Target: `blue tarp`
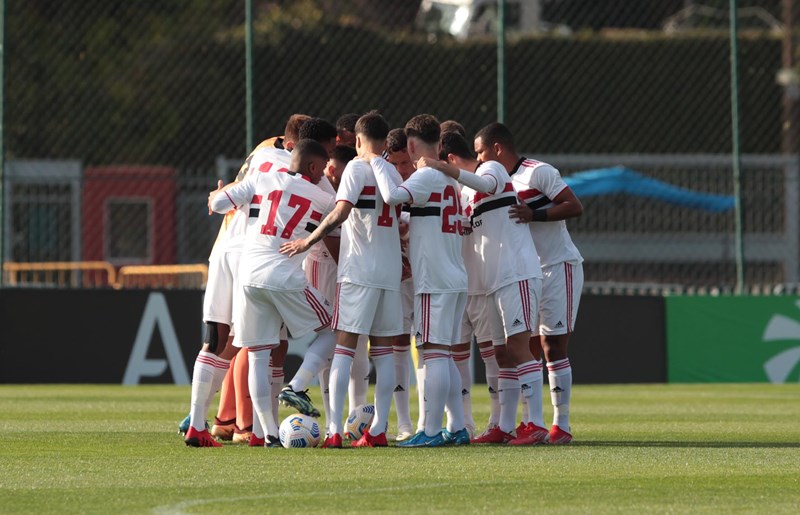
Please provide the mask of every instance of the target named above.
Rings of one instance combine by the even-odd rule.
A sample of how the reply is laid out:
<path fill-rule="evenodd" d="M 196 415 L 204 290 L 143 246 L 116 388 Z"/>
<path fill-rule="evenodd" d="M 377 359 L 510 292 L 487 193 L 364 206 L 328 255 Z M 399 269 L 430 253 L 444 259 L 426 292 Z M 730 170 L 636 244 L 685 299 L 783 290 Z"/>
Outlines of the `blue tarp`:
<path fill-rule="evenodd" d="M 646 177 L 632 170 L 622 166 L 614 167 L 579 172 L 564 178 L 565 182 L 569 185 L 578 198 L 601 195 L 607 195 L 621 193 L 660 200 L 671 204 L 713 212 L 723 212 L 734 208 L 734 196 L 704 193 L 682 188 L 654 179 Z"/>

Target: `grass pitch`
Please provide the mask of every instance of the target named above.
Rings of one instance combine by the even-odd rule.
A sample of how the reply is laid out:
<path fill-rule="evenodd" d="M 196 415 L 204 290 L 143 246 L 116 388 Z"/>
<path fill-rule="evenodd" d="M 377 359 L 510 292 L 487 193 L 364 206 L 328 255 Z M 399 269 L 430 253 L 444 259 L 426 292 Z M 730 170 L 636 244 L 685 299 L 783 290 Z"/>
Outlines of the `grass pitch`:
<path fill-rule="evenodd" d="M 573 395 L 573 445 L 557 447 L 472 446 L 434 449 L 268 449 L 229 445 L 221 449 L 187 449 L 175 429 L 188 410 L 189 390 L 182 386 L 0 386 L 0 512 L 5 513 L 158 513 L 435 512 L 441 513 L 514 512 L 643 512 L 647 513 L 800 512 L 800 385 L 670 385 L 576 386 Z M 482 387 L 473 389 L 475 418 L 480 429 L 488 417 L 488 396 Z"/>

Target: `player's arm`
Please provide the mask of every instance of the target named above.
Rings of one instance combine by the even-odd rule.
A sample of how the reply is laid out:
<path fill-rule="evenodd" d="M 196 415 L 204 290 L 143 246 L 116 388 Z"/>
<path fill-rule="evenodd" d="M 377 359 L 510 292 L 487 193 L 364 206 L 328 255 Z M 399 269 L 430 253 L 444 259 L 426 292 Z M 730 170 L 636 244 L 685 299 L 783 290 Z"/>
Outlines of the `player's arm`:
<path fill-rule="evenodd" d="M 353 205 L 346 201 L 339 201 L 334 208 L 308 237 L 284 243 L 280 246 L 280 252 L 289 255 L 290 257 L 305 252 L 316 243 L 321 240 L 345 221 L 349 215 Z"/>
<path fill-rule="evenodd" d="M 208 200 L 209 215 L 213 212 L 223 214 L 233 209 L 237 209 L 243 205 L 248 204 L 253 194 L 253 185 L 252 181 L 233 182 L 223 186 L 222 180 L 218 180 L 217 189 L 209 193 Z"/>
<path fill-rule="evenodd" d="M 405 203 L 412 202 L 412 197 L 408 190 L 403 187 L 402 183 L 402 179 L 394 166 L 384 159 L 380 157 L 376 157 L 371 160 L 371 165 L 374 172 L 378 188 L 385 204 L 390 205 L 395 205 Z"/>
<path fill-rule="evenodd" d="M 480 176 L 460 169 L 455 165 L 442 161 L 430 159 L 423 157 L 418 161 L 417 167 L 430 167 L 456 180 L 461 184 L 480 192 L 493 194 L 497 188 L 497 181 L 493 176 L 489 175 Z"/>

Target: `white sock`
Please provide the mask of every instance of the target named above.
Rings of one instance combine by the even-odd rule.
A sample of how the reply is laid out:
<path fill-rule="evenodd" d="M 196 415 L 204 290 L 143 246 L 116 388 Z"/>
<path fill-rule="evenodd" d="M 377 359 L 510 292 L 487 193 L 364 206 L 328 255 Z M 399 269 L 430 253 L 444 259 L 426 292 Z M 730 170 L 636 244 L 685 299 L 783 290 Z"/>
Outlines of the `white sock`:
<path fill-rule="evenodd" d="M 221 385 L 231 361 L 221 359 L 212 353 L 201 351 L 196 358 L 192 380 L 192 388 L 190 412 L 190 425 L 198 431 L 205 431 L 206 416 L 214 395 Z"/>
<path fill-rule="evenodd" d="M 349 412 L 354 410 L 356 407 L 367 403 L 367 397 L 369 382 L 370 368 L 367 343 L 368 337 L 364 335 L 360 335 L 353 359 L 351 371 L 351 378 L 349 384 L 348 396 L 349 400 Z"/>
<path fill-rule="evenodd" d="M 337 345 L 335 351 L 333 360 L 331 364 L 331 369 L 329 382 L 330 398 L 330 405 L 331 417 L 328 421 L 328 432 L 332 435 L 337 434 L 344 436 L 343 423 L 343 411 L 345 396 L 347 393 L 349 380 L 350 380 L 354 351 L 344 346 Z"/>
<path fill-rule="evenodd" d="M 490 411 L 489 424 L 498 425 L 500 416 L 500 404 L 498 392 L 499 387 L 498 383 L 499 367 L 496 360 L 494 345 L 488 348 L 480 348 L 480 353 L 485 365 L 486 377 L 490 399 Z"/>
<path fill-rule="evenodd" d="M 392 348 L 388 346 L 378 347 L 372 346 L 370 349 L 370 356 L 375 367 L 376 371 L 375 400 L 375 414 L 369 431 L 371 436 L 377 436 L 382 433 L 385 433 L 388 427 L 388 421 L 394 385 L 394 366 L 393 352 Z"/>
<path fill-rule="evenodd" d="M 252 428 L 252 432 L 255 437 L 261 439 L 265 438 L 264 432 L 261 423 L 254 406 L 253 407 L 253 413 L 252 422 L 253 420 Z M 247 352 L 246 350 L 242 352 Z M 249 366 L 249 360 L 248 363 Z"/>
<path fill-rule="evenodd" d="M 278 397 L 283 386 L 283 382 L 285 378 L 285 373 L 283 367 L 270 367 L 272 381 L 271 382 L 271 389 L 272 405 L 271 407 L 274 419 L 279 421 L 279 401 Z"/>
<path fill-rule="evenodd" d="M 441 431 L 441 424 L 443 419 L 445 403 L 450 389 L 449 352 L 436 349 L 427 349 L 423 351 L 426 371 L 425 376 L 425 399 L 426 403 L 425 424 L 425 434 L 431 438 Z"/>
<path fill-rule="evenodd" d="M 467 426 L 474 430 L 475 425 L 472 414 L 471 391 L 472 379 L 469 365 L 470 351 L 451 352 L 451 355 L 460 377 L 460 382 L 461 386 L 460 393 L 463 406 L 463 414 L 465 426 Z"/>
<path fill-rule="evenodd" d="M 328 363 L 336 345 L 336 335 L 329 329 L 323 329 L 312 342 L 309 346 L 304 356 L 303 361 L 299 369 L 289 384 L 293 390 L 297 392 L 306 390 L 311 381 Z"/>
<path fill-rule="evenodd" d="M 507 433 L 511 433 L 516 427 L 516 413 L 519 402 L 520 388 L 516 368 L 501 368 L 499 372 L 498 385 L 498 391 L 501 409 L 500 410 L 499 426 L 501 430 Z"/>
<path fill-rule="evenodd" d="M 331 419 L 330 414 L 329 383 L 330 371 L 330 366 L 327 366 L 320 371 L 318 376 L 322 398 L 323 408 L 326 424 L 324 427 L 328 427 L 327 421 L 328 423 Z"/>
<path fill-rule="evenodd" d="M 465 427 L 465 415 L 462 390 L 463 391 L 461 372 L 452 358 L 448 358 L 449 384 L 448 394 L 446 400 L 446 404 L 448 417 L 447 422 L 447 430 L 451 432 L 459 431 Z"/>
<path fill-rule="evenodd" d="M 523 422 L 530 422 L 539 427 L 544 427 L 542 399 L 542 361 L 533 360 L 518 365 L 517 369 L 522 396 L 523 404 L 529 414 L 527 417 L 523 414 Z"/>
<path fill-rule="evenodd" d="M 418 361 L 416 371 L 415 369 L 416 374 L 418 399 L 418 405 L 419 413 L 416 432 L 424 431 L 426 406 L 425 399 L 425 388 L 426 370 L 424 366 L 424 356 L 422 347 L 417 347 L 418 353 Z"/>
<path fill-rule="evenodd" d="M 412 427 L 410 416 L 409 389 L 410 375 L 410 347 L 406 346 L 393 346 L 393 352 L 395 375 L 394 400 L 397 416 L 399 431 L 406 430 L 410 432 Z"/>
<path fill-rule="evenodd" d="M 266 435 L 278 436 L 278 428 L 276 420 L 272 412 L 272 401 L 270 373 L 269 363 L 271 351 L 270 349 L 254 351 L 249 353 L 249 366 L 248 383 L 255 414 L 259 418 L 262 429 Z"/>
<path fill-rule="evenodd" d="M 568 358 L 547 363 L 548 376 L 551 394 L 551 400 L 554 407 L 554 413 L 553 424 L 558 426 L 563 430 L 569 432 L 569 409 L 572 381 L 572 369 Z"/>

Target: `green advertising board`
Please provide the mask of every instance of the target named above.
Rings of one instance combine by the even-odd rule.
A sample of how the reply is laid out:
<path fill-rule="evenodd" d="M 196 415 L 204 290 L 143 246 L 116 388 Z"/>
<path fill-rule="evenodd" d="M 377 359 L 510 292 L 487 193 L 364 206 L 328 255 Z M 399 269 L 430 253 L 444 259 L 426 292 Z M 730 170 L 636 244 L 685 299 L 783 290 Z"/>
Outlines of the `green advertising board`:
<path fill-rule="evenodd" d="M 731 297 L 678 296 L 666 298 L 667 352 L 667 376 L 669 382 L 765 382 L 780 383 L 800 381 L 800 297 Z"/>

